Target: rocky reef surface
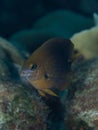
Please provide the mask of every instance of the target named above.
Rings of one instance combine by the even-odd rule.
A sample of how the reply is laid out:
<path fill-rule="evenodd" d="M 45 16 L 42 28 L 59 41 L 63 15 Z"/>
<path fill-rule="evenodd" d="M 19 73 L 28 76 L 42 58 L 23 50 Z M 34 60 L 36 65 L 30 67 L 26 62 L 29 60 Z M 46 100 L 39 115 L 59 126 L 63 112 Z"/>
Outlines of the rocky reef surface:
<path fill-rule="evenodd" d="M 47 125 L 46 121 L 48 112 L 47 108 L 45 104 L 42 100 L 37 94 L 35 90 L 31 91 L 26 85 L 23 85 L 20 79 L 19 72 L 15 65 L 15 64 L 20 63 L 25 59 L 19 54 L 18 50 L 7 41 L 2 38 L 0 38 L 0 130 L 41 130 L 45 130 L 47 129 Z"/>
<path fill-rule="evenodd" d="M 17 68 L 17 63 L 21 65 L 24 60 L 24 58 L 20 53 L 11 43 L 7 41 L 2 38 L 0 38 L 0 129 L 3 130 L 34 130 L 32 129 L 39 130 L 82 130 L 80 129 L 86 130 L 90 130 L 97 129 L 98 123 L 98 89 L 98 79 L 97 81 L 98 73 L 98 57 L 94 57 L 89 59 L 85 59 L 80 57 L 75 60 L 72 65 L 72 84 L 69 88 L 69 89 L 64 91 L 59 94 L 59 97 L 49 97 L 43 98 L 38 94 L 34 88 L 29 85 L 22 82 L 20 78 L 19 72 L 19 68 Z"/>
<path fill-rule="evenodd" d="M 67 110 L 68 108 L 68 113 L 69 113 L 68 117 L 70 121 L 70 124 L 69 129 L 71 129 L 73 130 L 73 127 L 75 130 L 79 129 L 79 124 L 81 127 L 81 129 L 86 130 L 93 130 L 95 127 L 97 130 L 98 126 L 98 57 L 92 59 L 81 61 L 75 61 L 75 63 L 73 63 L 73 76 L 73 81 L 71 90 L 69 92 L 68 99 L 69 97 L 68 103 Z M 73 124 L 72 126 L 70 125 Z"/>

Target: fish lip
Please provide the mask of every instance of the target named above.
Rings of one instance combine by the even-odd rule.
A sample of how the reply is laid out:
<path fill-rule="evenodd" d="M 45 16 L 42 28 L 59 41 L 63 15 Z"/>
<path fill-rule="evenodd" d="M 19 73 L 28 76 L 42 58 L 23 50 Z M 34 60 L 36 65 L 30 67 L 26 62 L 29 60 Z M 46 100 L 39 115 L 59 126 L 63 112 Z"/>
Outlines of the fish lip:
<path fill-rule="evenodd" d="M 31 70 L 22 70 L 20 74 L 21 77 L 26 79 L 30 79 L 32 72 Z"/>
<path fill-rule="evenodd" d="M 20 74 L 20 77 L 23 79 L 29 80 L 30 82 L 30 80 L 34 81 L 39 79 L 40 77 L 39 78 L 36 71 L 32 72 L 34 71 L 30 70 L 24 69 L 26 70 L 22 70 Z"/>

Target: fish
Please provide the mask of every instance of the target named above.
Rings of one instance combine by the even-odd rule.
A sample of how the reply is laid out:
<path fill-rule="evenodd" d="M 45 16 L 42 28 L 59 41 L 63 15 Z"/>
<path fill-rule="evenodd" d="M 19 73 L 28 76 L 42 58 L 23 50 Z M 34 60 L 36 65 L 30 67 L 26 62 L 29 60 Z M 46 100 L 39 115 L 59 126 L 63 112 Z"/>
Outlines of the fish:
<path fill-rule="evenodd" d="M 36 88 L 41 96 L 46 96 L 47 94 L 53 96 L 59 96 L 54 92 L 55 88 L 57 90 L 65 90 L 69 85 L 71 81 L 70 78 L 71 66 L 73 51 L 74 46 L 72 42 L 68 39 L 62 38 L 51 38 L 45 42 L 31 54 L 31 55 L 24 63 L 21 70 L 21 77 L 28 81 L 34 88 Z"/>

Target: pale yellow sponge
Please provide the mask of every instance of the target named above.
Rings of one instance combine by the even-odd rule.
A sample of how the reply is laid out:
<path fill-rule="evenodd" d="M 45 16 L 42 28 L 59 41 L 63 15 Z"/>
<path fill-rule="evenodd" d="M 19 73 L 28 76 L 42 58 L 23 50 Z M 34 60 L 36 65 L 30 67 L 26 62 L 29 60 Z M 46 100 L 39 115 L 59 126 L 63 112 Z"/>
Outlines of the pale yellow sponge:
<path fill-rule="evenodd" d="M 98 27 L 96 27 L 98 26 L 94 27 L 90 29 L 84 30 L 80 32 L 75 34 L 71 37 L 71 41 L 74 43 L 75 49 L 79 51 L 86 59 L 92 58 L 98 56 Z"/>

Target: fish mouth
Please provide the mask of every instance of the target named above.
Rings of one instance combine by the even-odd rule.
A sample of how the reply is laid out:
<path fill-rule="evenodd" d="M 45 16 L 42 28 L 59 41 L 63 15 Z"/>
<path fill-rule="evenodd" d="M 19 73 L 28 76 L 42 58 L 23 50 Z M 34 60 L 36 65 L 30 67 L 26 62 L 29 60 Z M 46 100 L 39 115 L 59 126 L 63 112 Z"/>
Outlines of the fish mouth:
<path fill-rule="evenodd" d="M 22 70 L 20 74 L 21 77 L 26 79 L 30 79 L 32 74 L 32 71 L 30 70 Z"/>
<path fill-rule="evenodd" d="M 30 80 L 34 81 L 40 79 L 41 78 L 41 74 L 40 76 L 39 72 L 35 71 L 34 72 L 31 70 L 22 70 L 20 74 L 20 77 L 23 79 L 29 80 L 30 82 Z"/>

